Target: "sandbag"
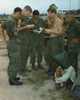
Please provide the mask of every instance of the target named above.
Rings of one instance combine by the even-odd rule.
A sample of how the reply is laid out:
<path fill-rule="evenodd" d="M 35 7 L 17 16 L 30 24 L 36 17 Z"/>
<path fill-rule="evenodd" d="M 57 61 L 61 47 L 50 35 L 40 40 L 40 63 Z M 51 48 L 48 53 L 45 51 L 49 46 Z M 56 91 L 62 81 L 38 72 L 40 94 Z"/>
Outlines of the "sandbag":
<path fill-rule="evenodd" d="M 61 69 L 66 69 L 70 66 L 70 62 L 68 58 L 68 53 L 67 55 L 66 51 L 63 51 L 63 52 L 55 56 L 53 56 L 53 58 L 56 62 L 57 63 L 63 68 Z"/>

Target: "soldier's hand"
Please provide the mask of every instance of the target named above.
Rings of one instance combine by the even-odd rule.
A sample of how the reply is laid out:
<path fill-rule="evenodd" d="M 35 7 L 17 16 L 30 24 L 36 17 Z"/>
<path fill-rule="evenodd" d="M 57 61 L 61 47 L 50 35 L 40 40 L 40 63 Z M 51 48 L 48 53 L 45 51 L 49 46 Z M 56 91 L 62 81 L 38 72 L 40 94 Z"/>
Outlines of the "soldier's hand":
<path fill-rule="evenodd" d="M 77 43 L 79 43 L 80 41 L 79 39 L 74 38 L 73 40 L 72 38 L 72 42 Z"/>
<path fill-rule="evenodd" d="M 17 38 L 18 34 L 18 30 L 17 32 L 14 32 L 14 36 L 16 36 Z"/>
<path fill-rule="evenodd" d="M 21 20 L 19 18 L 18 23 L 18 25 L 21 25 Z"/>
<path fill-rule="evenodd" d="M 33 30 L 34 33 L 38 32 L 36 31 L 38 30 Z"/>
<path fill-rule="evenodd" d="M 32 24 L 30 25 L 26 25 L 26 28 L 29 29 L 34 27 L 34 25 Z"/>
<path fill-rule="evenodd" d="M 42 27 L 42 31 L 45 31 L 45 28 Z"/>
<path fill-rule="evenodd" d="M 27 31 L 35 33 L 38 31 L 36 30 L 30 29 Z"/>
<path fill-rule="evenodd" d="M 6 45 L 8 42 L 8 40 L 5 40 Z"/>
<path fill-rule="evenodd" d="M 48 33 L 50 33 L 50 29 L 46 29 L 44 30 Z"/>

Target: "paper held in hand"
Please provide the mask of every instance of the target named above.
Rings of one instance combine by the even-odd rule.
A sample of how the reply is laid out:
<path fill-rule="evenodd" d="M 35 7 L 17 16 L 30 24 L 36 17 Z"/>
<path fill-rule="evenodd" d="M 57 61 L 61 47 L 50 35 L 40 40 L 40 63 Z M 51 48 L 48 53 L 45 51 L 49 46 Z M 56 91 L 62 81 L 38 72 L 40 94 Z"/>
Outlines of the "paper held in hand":
<path fill-rule="evenodd" d="M 42 32 L 42 28 L 40 26 L 39 30 L 41 31 L 37 31 L 36 34 L 40 34 Z"/>

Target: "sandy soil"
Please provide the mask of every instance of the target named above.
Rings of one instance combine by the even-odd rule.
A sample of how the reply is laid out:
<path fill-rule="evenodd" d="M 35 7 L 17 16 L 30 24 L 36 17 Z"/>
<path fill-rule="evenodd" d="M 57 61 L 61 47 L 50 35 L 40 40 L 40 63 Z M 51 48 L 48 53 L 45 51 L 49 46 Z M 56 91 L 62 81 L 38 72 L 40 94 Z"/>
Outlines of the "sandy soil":
<path fill-rule="evenodd" d="M 52 77 L 51 77 L 46 74 L 45 74 L 43 70 L 33 71 L 27 75 L 29 75 L 30 76 L 23 78 L 25 77 L 21 77 L 21 81 L 22 81 L 25 83 L 21 86 L 10 86 L 8 82 L 8 80 L 7 69 L 9 60 L 8 59 L 6 47 L 5 43 L 0 39 L 0 100 L 68 100 L 70 99 L 63 99 L 67 97 L 65 97 L 65 93 L 66 94 L 65 90 L 66 91 L 69 91 L 64 88 L 58 91 L 55 91 L 55 85 L 53 79 L 52 81 Z M 42 64 L 45 68 L 46 70 L 47 68 L 47 66 L 45 64 L 44 58 Z M 69 97 L 70 95 L 71 99 L 70 100 L 73 100 L 71 96 L 71 93 L 69 93 L 71 91 L 67 92 L 68 94 L 69 95 L 66 95 L 67 96 Z M 27 65 L 30 70 L 31 68 L 31 66 L 28 59 L 28 63 Z M 65 92 L 64 96 L 63 95 L 61 95 Z"/>

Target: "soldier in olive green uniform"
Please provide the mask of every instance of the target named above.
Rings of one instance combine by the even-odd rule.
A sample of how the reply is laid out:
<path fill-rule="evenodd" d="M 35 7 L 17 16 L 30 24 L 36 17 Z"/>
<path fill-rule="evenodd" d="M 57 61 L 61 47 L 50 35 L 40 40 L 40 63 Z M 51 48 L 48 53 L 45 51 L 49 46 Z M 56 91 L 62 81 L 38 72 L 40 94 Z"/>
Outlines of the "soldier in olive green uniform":
<path fill-rule="evenodd" d="M 43 51 L 44 41 L 43 32 L 41 31 L 40 33 L 36 32 L 41 30 L 38 28 L 43 27 L 44 27 L 44 21 L 40 18 L 39 17 L 39 11 L 38 10 L 34 10 L 33 13 L 33 18 L 30 19 L 28 23 L 30 24 L 34 24 L 34 25 L 33 29 L 34 27 L 33 32 L 30 33 L 30 56 L 32 67 L 32 69 L 36 70 L 34 69 L 36 69 L 35 64 L 35 54 L 37 53 L 38 54 L 37 57 L 38 68 L 42 68 L 43 70 L 43 67 L 41 65 L 42 59 L 42 55 Z"/>
<path fill-rule="evenodd" d="M 29 72 L 31 71 L 27 69 L 26 66 L 27 61 L 29 56 L 29 50 L 30 42 L 29 44 L 30 40 L 30 32 L 29 34 L 28 29 L 26 29 L 19 32 L 19 36 L 21 43 L 20 41 L 21 53 L 21 67 L 22 67 L 19 73 L 19 74 L 23 76 L 27 76 L 28 75 L 24 72 Z M 21 20 L 21 24 L 20 27 L 22 27 L 28 24 L 28 19 L 27 18 L 30 14 L 32 12 L 32 8 L 31 10 L 30 6 L 25 6 L 22 12 L 22 15 L 20 19 Z"/>
<path fill-rule="evenodd" d="M 21 62 L 20 47 L 20 41 L 18 37 L 18 26 L 17 28 L 18 24 L 17 26 L 17 20 L 15 19 L 18 19 L 21 15 L 21 10 L 22 12 L 21 8 L 18 7 L 14 9 L 14 13 L 8 17 L 6 21 L 1 25 L 2 31 L 1 33 L 2 37 L 7 44 L 8 56 L 10 61 L 9 64 L 8 69 L 9 81 L 10 85 L 22 85 L 23 83 L 18 81 L 19 79 L 20 78 L 16 78 L 18 71 L 20 70 Z M 5 28 L 7 30 L 7 34 L 9 37 L 8 44 L 6 39 L 4 33 L 4 32 Z"/>
<path fill-rule="evenodd" d="M 77 73 L 78 70 L 78 55 L 80 51 L 80 22 L 79 21 L 75 19 L 74 14 L 75 13 L 69 12 L 67 13 L 66 14 L 66 19 L 69 24 L 69 28 L 68 37 L 68 54 L 71 65 L 72 65 Z"/>
<path fill-rule="evenodd" d="M 20 41 L 21 53 L 21 65 L 22 67 L 21 72 L 26 73 L 24 72 L 26 69 L 26 65 L 29 55 L 29 39 L 30 39 L 28 30 L 26 29 L 19 32 L 19 36 L 21 43 Z M 21 19 L 22 24 L 19 26 L 22 27 L 24 26 L 27 25 L 27 18 L 24 18 L 21 16 L 24 20 Z M 24 75 L 27 76 L 27 74 Z"/>

